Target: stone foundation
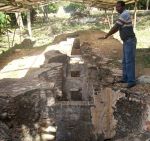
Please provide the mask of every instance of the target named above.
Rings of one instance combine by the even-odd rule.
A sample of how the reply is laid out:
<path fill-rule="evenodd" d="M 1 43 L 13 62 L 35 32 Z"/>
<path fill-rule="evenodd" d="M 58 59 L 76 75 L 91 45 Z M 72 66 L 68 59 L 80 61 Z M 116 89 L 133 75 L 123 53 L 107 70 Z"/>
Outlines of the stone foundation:
<path fill-rule="evenodd" d="M 23 79 L 19 83 L 15 80 L 12 82 L 13 90 L 9 91 L 9 94 L 13 93 L 17 94 L 13 97 L 0 97 L 0 140 L 6 141 L 10 140 L 17 141 L 93 141 L 107 141 L 111 140 L 116 141 L 150 141 L 150 98 L 149 94 L 145 94 L 134 92 L 120 87 L 116 87 L 112 84 L 115 79 L 114 72 L 102 65 L 108 62 L 106 58 L 105 62 L 101 62 L 101 58 L 95 55 L 88 46 L 88 44 L 80 45 L 80 42 L 77 38 L 73 46 L 72 52 L 70 57 L 57 51 L 50 51 L 45 54 L 45 62 L 40 69 L 35 72 L 35 77 L 27 80 Z M 1 93 L 7 93 L 4 89 Z"/>

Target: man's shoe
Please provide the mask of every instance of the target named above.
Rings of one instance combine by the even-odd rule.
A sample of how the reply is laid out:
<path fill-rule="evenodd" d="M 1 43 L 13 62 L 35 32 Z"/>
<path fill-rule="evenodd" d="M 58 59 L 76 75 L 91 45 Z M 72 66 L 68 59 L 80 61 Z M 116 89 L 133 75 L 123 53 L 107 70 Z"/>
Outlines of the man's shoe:
<path fill-rule="evenodd" d="M 125 87 L 127 88 L 131 88 L 135 86 L 137 84 L 135 83 L 131 84 L 129 84 Z"/>

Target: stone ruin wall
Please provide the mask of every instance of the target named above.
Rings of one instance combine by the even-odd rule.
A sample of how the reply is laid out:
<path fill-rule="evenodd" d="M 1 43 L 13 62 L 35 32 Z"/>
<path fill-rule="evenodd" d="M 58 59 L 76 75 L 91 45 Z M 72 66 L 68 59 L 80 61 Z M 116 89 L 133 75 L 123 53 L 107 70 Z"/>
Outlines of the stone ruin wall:
<path fill-rule="evenodd" d="M 70 57 L 57 51 L 50 51 L 45 54 L 45 62 L 37 72 L 37 82 L 41 85 L 31 88 L 33 89 L 22 93 L 14 98 L 0 97 L 0 114 L 1 112 L 0 121 L 0 140 L 5 141 L 50 141 L 48 140 L 57 141 L 107 141 L 111 140 L 118 141 L 150 141 L 150 110 L 149 95 L 133 92 L 132 93 L 126 90 L 120 88 L 116 89 L 109 87 L 105 81 L 108 76 L 111 77 L 111 70 L 101 67 L 97 65 L 102 59 L 92 53 L 92 51 L 87 44 L 80 46 L 80 40 L 76 39 L 74 42 L 72 52 Z M 15 109 L 11 109 L 11 107 L 15 107 Z M 112 78 L 108 80 L 114 79 Z"/>

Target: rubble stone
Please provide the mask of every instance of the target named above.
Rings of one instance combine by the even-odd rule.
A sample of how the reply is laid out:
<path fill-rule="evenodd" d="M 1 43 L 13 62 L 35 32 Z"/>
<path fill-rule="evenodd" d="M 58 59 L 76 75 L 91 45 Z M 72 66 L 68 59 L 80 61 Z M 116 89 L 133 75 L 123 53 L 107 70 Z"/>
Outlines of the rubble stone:
<path fill-rule="evenodd" d="M 8 126 L 0 121 L 0 140 L 3 141 L 11 141 L 10 134 L 10 132 Z"/>
<path fill-rule="evenodd" d="M 150 84 L 150 76 L 146 75 L 142 75 L 144 76 L 140 76 L 138 79 L 138 83 L 145 84 Z"/>

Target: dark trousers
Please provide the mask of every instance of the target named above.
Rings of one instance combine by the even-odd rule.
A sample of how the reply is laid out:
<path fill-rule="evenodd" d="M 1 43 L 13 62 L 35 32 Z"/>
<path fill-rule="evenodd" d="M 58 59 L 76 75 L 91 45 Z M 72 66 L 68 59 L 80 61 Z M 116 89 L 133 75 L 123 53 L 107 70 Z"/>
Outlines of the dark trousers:
<path fill-rule="evenodd" d="M 123 62 L 122 60 L 123 72 L 123 80 L 127 82 L 129 84 L 131 84 L 136 83 L 135 74 L 135 60 L 136 46 L 137 42 L 136 38 L 129 38 L 129 39 L 123 42 L 123 60 L 122 58 Z"/>

